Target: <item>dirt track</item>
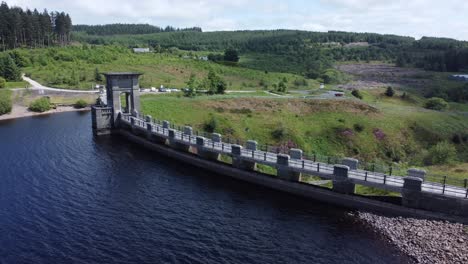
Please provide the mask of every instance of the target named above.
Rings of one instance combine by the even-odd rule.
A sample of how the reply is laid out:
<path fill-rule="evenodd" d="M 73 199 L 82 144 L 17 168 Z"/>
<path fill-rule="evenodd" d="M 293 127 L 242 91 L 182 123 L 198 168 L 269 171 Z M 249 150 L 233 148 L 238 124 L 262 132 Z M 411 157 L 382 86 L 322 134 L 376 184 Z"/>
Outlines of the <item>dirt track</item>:
<path fill-rule="evenodd" d="M 395 87 L 410 86 L 416 88 L 425 86 L 429 82 L 428 73 L 422 70 L 406 68 L 401 68 L 384 64 L 343 64 L 336 67 L 343 72 L 353 76 L 354 80 L 349 83 L 337 86 L 342 89 L 352 90 L 355 89 L 371 89 L 389 86 Z"/>

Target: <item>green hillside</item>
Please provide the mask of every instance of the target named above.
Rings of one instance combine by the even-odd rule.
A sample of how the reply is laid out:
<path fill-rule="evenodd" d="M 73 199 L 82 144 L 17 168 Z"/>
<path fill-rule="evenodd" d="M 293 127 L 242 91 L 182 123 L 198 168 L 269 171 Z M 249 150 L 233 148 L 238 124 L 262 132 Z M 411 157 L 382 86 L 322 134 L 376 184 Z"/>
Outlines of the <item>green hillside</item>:
<path fill-rule="evenodd" d="M 228 84 L 230 90 L 245 90 L 266 89 L 282 80 L 286 80 L 291 84 L 291 88 L 309 89 L 318 86 L 318 82 L 295 74 L 263 71 L 246 68 L 239 66 L 229 66 L 193 58 L 207 54 L 202 52 L 186 52 L 175 49 L 162 53 L 155 53 L 135 54 L 130 49 L 119 46 L 92 46 L 84 45 L 58 48 L 36 49 L 30 50 L 22 49 L 13 51 L 20 56 L 25 66 L 23 70 L 29 76 L 43 84 L 54 87 L 89 89 L 96 83 L 95 76 L 96 67 L 100 72 L 113 71 L 132 71 L 144 73 L 141 82 L 141 87 L 158 87 L 162 85 L 169 87 L 184 88 L 192 72 L 200 79 L 206 76 L 209 70 L 213 70 L 224 78 Z"/>

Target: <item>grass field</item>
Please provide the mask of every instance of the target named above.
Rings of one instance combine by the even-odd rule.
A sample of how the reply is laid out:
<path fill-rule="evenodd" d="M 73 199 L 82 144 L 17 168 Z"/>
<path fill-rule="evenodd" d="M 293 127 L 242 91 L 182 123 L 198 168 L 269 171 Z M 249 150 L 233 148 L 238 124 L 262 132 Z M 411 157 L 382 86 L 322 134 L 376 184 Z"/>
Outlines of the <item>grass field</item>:
<path fill-rule="evenodd" d="M 282 80 L 287 80 L 290 89 L 305 89 L 316 88 L 319 84 L 314 80 L 305 80 L 306 85 L 294 85 L 305 81 L 302 76 L 286 73 L 270 72 L 246 68 L 239 66 L 231 66 L 190 58 L 184 58 L 188 54 L 195 56 L 205 55 L 206 52 L 186 52 L 177 50 L 170 53 L 158 53 L 134 54 L 128 48 L 109 46 L 77 46 L 71 47 L 25 50 L 18 50 L 26 59 L 29 66 L 24 68 L 25 73 L 41 83 L 53 87 L 67 88 L 90 89 L 96 83 L 94 71 L 97 67 L 100 72 L 115 71 L 129 71 L 140 72 L 144 74 L 141 78 L 141 87 L 158 87 L 162 85 L 167 87 L 184 88 L 191 74 L 195 74 L 199 80 L 204 78 L 209 70 L 213 70 L 225 79 L 229 86 L 228 90 L 246 90 L 269 89 Z"/>
<path fill-rule="evenodd" d="M 25 88 L 29 86 L 29 84 L 27 82 L 23 81 L 19 81 L 17 82 L 7 82 L 6 84 L 6 88 Z"/>

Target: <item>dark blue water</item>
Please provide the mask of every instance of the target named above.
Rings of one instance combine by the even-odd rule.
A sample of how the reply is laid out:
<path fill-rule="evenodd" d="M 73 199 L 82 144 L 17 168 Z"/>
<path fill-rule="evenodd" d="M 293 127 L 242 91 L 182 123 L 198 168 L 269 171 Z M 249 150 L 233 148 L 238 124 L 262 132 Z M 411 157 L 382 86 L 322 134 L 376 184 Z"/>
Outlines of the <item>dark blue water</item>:
<path fill-rule="evenodd" d="M 0 263 L 396 263 L 405 261 L 392 249 L 361 226 L 351 223 L 344 210 L 261 188 L 191 167 L 138 148 L 116 137 L 96 138 L 92 137 L 89 113 L 64 113 L 56 115 L 21 119 L 0 123 Z"/>

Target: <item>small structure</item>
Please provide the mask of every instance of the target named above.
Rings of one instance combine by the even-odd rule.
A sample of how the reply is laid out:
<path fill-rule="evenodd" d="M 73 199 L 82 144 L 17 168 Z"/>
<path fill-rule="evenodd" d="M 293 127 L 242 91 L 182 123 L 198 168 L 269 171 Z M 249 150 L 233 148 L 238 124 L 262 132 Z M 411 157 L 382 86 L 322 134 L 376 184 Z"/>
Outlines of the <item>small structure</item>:
<path fill-rule="evenodd" d="M 462 74 L 458 75 L 452 75 L 451 74 L 450 79 L 458 81 L 461 81 L 468 82 L 468 74 Z"/>
<path fill-rule="evenodd" d="M 133 51 L 136 53 L 146 53 L 150 52 L 150 49 L 148 48 L 133 48 Z"/>
<path fill-rule="evenodd" d="M 106 78 L 106 100 L 101 100 L 101 104 L 92 107 L 92 123 L 95 134 L 110 134 L 112 129 L 114 128 L 119 115 L 130 115 L 137 116 L 140 109 L 140 98 L 139 79 L 140 73 L 124 72 L 111 72 L 103 74 Z M 122 107 L 121 96 L 123 93 L 125 97 L 125 105 Z"/>

